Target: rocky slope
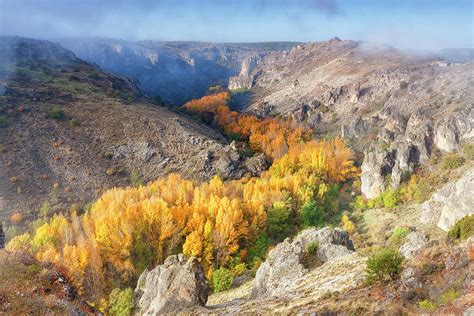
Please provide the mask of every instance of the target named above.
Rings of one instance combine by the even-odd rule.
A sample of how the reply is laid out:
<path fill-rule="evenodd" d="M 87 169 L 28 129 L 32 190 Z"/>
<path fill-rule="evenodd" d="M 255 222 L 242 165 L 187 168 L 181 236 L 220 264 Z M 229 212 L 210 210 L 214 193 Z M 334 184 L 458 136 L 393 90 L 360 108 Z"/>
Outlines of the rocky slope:
<path fill-rule="evenodd" d="M 240 76 L 229 79 L 229 88 L 251 88 L 254 96 L 247 110 L 262 116 L 273 115 L 289 116 L 314 128 L 319 136 L 338 134 L 348 139 L 355 149 L 365 153 L 362 168 L 362 193 L 369 198 L 373 198 L 388 188 L 387 178 L 394 188 L 399 185 L 403 177 L 413 172 L 415 167 L 426 162 L 434 150 L 451 151 L 459 150 L 462 143 L 474 142 L 474 95 L 472 74 L 474 66 L 472 62 L 456 66 L 440 67 L 436 60 L 409 55 L 385 45 L 336 39 L 327 42 L 311 43 L 296 46 L 290 51 L 270 54 L 261 60 L 244 61 Z"/>
<path fill-rule="evenodd" d="M 109 39 L 92 39 L 70 38 L 60 40 L 60 43 L 77 54 L 77 56 L 87 61 L 97 64 L 106 71 L 135 78 L 143 92 L 149 95 L 161 97 L 165 102 L 181 106 L 185 101 L 203 96 L 209 87 L 217 84 L 226 85 L 229 78 L 238 74 L 242 61 L 251 58 L 260 58 L 272 51 L 290 48 L 294 43 L 285 43 L 219 44 L 193 42 L 125 41 Z"/>
<path fill-rule="evenodd" d="M 0 159 L 0 177 L 5 180 L 0 182 L 0 219 L 5 219 L 15 212 L 20 212 L 34 217 L 42 206 L 46 204 L 45 212 L 66 211 L 72 203 L 81 207 L 96 197 L 104 190 L 113 186 L 123 186 L 155 179 L 170 172 L 178 172 L 189 178 L 204 180 L 218 173 L 224 177 L 239 177 L 248 171 L 240 167 L 242 159 L 237 152 L 230 147 L 222 136 L 209 128 L 195 123 L 164 108 L 153 105 L 143 98 L 134 84 L 125 78 L 106 74 L 97 67 L 79 59 L 70 51 L 50 42 L 13 37 L 2 37 L 0 41 Z M 251 160 L 246 165 L 252 166 Z"/>

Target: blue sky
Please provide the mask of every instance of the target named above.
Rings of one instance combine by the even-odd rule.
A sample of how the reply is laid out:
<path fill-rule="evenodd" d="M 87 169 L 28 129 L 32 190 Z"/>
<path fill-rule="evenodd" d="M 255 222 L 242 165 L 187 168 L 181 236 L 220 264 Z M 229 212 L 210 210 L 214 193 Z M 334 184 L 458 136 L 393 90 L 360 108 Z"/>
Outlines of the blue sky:
<path fill-rule="evenodd" d="M 423 49 L 436 49 L 450 47 L 474 47 L 473 22 L 473 0 L 400 0 L 396 1 L 378 0 L 206 0 L 135 0 L 0 0 L 0 33 L 42 38 L 95 36 L 127 39 L 183 40 L 222 42 L 287 41 L 318 41 L 338 36 L 344 39 L 352 39 L 386 43 L 400 48 Z"/>

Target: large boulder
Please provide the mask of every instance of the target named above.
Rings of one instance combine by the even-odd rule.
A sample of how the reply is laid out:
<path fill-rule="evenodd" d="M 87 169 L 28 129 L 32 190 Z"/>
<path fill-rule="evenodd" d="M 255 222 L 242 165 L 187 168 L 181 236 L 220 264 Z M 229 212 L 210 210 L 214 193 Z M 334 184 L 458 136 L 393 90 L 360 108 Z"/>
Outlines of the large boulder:
<path fill-rule="evenodd" d="M 324 228 L 319 230 L 315 229 L 309 229 L 302 231 L 291 243 L 289 237 L 269 252 L 267 260 L 260 266 L 257 272 L 252 290 L 252 297 L 266 295 L 274 296 L 283 295 L 293 288 L 300 282 L 302 277 L 308 272 L 307 263 L 316 260 L 322 263 L 353 253 L 354 249 L 351 241 L 347 232 L 341 229 Z M 316 249 L 314 253 L 308 253 L 307 247 L 311 244 L 315 245 Z"/>
<path fill-rule="evenodd" d="M 466 216 L 474 213 L 474 168 L 470 168 L 459 180 L 447 184 L 432 195 L 431 199 L 423 203 L 422 207 L 421 222 L 426 223 L 436 223 L 438 227 L 446 231 L 447 231 L 459 220 Z"/>
<path fill-rule="evenodd" d="M 159 265 L 151 271 L 145 270 L 140 277 L 135 292 L 136 310 L 139 315 L 147 315 L 171 314 L 177 311 L 198 306 L 205 306 L 210 292 L 210 287 L 205 276 L 202 266 L 196 258 L 192 257 L 186 260 L 184 254 L 169 256 L 162 265 Z"/>

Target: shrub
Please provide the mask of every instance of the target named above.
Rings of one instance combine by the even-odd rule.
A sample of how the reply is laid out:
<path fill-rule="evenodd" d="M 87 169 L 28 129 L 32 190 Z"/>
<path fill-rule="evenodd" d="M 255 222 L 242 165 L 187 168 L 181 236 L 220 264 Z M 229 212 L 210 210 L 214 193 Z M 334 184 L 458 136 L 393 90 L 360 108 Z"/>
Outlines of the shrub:
<path fill-rule="evenodd" d="M 365 210 L 368 208 L 367 203 L 363 197 L 359 195 L 360 196 L 356 196 L 353 201 L 352 201 L 350 205 L 352 209 L 359 210 Z"/>
<path fill-rule="evenodd" d="M 470 216 L 466 216 L 460 220 L 454 225 L 451 228 L 448 232 L 448 237 L 455 239 L 459 239 L 463 240 L 469 238 L 469 237 L 474 235 L 474 215 L 468 215 Z"/>
<path fill-rule="evenodd" d="M 69 121 L 70 126 L 74 127 L 80 125 L 80 123 L 79 119 L 75 118 L 71 118 Z"/>
<path fill-rule="evenodd" d="M 320 226 L 323 224 L 323 215 L 321 207 L 318 205 L 316 201 L 312 200 L 307 202 L 303 205 L 303 206 L 301 210 L 301 223 L 303 227 Z"/>
<path fill-rule="evenodd" d="M 45 201 L 42 206 L 40 210 L 40 216 L 44 217 L 48 217 L 50 214 L 52 209 L 51 205 L 49 201 Z"/>
<path fill-rule="evenodd" d="M 56 107 L 55 107 L 51 109 L 49 113 L 51 117 L 51 118 L 56 119 L 58 120 L 63 118 L 64 117 L 64 113 L 60 108 Z"/>
<path fill-rule="evenodd" d="M 399 253 L 397 249 L 391 248 L 386 248 L 378 251 L 368 258 L 367 263 L 367 270 L 366 268 L 367 276 L 367 283 L 371 284 L 375 281 L 384 281 L 388 279 L 393 280 L 398 277 L 402 270 L 402 263 L 404 259 Z"/>
<path fill-rule="evenodd" d="M 347 214 L 343 214 L 341 218 L 341 223 L 344 230 L 351 234 L 355 231 L 355 226 L 353 222 L 352 222 Z"/>
<path fill-rule="evenodd" d="M 133 292 L 131 288 L 129 288 L 122 290 L 116 288 L 112 290 L 109 296 L 109 303 L 108 303 L 110 315 L 119 316 L 128 316 L 132 314 L 133 308 Z"/>
<path fill-rule="evenodd" d="M 143 181 L 139 174 L 135 171 L 132 171 L 132 172 L 130 176 L 130 181 L 132 185 L 133 186 L 138 187 L 143 185 Z"/>
<path fill-rule="evenodd" d="M 410 231 L 411 230 L 407 227 L 397 227 L 393 229 L 392 234 L 389 240 L 396 245 L 398 245 L 405 241 L 406 238 Z"/>
<path fill-rule="evenodd" d="M 466 159 L 471 161 L 474 160 L 474 144 L 467 144 L 463 146 L 463 154 Z M 0 125 L 1 127 L 1 123 Z"/>
<path fill-rule="evenodd" d="M 235 277 L 242 275 L 245 272 L 247 268 L 245 263 L 239 263 L 235 265 L 234 265 L 230 271 L 232 276 Z"/>
<path fill-rule="evenodd" d="M 252 263 L 257 259 L 264 259 L 268 246 L 269 243 L 267 234 L 261 233 L 258 237 L 254 244 L 249 248 L 249 252 L 247 261 L 248 263 Z"/>
<path fill-rule="evenodd" d="M 6 118 L 4 116 L 0 116 L 0 127 L 2 127 L 6 126 Z"/>
<path fill-rule="evenodd" d="M 451 153 L 444 156 L 441 161 L 441 168 L 444 170 L 448 171 L 453 170 L 463 165 L 464 161 L 465 161 L 464 158 L 457 153 Z"/>
<path fill-rule="evenodd" d="M 276 202 L 267 212 L 267 227 L 269 235 L 271 238 L 278 241 L 283 239 L 287 236 L 288 230 L 288 222 L 290 211 L 286 204 L 282 202 Z"/>
<path fill-rule="evenodd" d="M 397 206 L 397 198 L 396 194 L 394 190 L 389 190 L 385 192 L 383 192 L 381 198 L 382 198 L 383 206 L 386 208 L 392 208 Z"/>
<path fill-rule="evenodd" d="M 408 87 L 408 83 L 405 81 L 400 81 L 399 85 L 400 89 L 406 89 Z"/>
<path fill-rule="evenodd" d="M 18 212 L 14 213 L 14 214 L 10 216 L 10 222 L 14 224 L 16 224 L 20 223 L 23 219 L 23 215 L 21 213 Z"/>
<path fill-rule="evenodd" d="M 434 311 L 436 309 L 436 305 L 427 299 L 419 301 L 419 307 L 424 310 L 430 311 Z"/>
<path fill-rule="evenodd" d="M 458 298 L 461 296 L 461 292 L 460 291 L 453 288 L 442 294 L 439 300 L 441 305 L 445 305 Z"/>
<path fill-rule="evenodd" d="M 6 246 L 6 250 L 10 252 L 20 252 L 20 251 L 24 252 L 29 251 L 29 250 L 31 246 L 31 237 L 29 233 L 24 233 L 26 234 L 19 235 L 14 237 L 10 240 Z"/>
<path fill-rule="evenodd" d="M 226 290 L 230 288 L 233 282 L 233 278 L 232 273 L 227 269 L 222 267 L 212 272 L 211 277 L 211 285 L 215 293 L 220 292 Z"/>
<path fill-rule="evenodd" d="M 319 241 L 311 241 L 313 242 L 309 242 L 306 246 L 306 251 L 311 254 L 315 254 L 317 250 L 319 247 Z"/>
<path fill-rule="evenodd" d="M 417 203 L 421 203 L 429 199 L 433 190 L 433 189 L 428 179 L 424 178 L 420 178 L 416 183 L 414 186 L 413 195 L 414 198 Z"/>

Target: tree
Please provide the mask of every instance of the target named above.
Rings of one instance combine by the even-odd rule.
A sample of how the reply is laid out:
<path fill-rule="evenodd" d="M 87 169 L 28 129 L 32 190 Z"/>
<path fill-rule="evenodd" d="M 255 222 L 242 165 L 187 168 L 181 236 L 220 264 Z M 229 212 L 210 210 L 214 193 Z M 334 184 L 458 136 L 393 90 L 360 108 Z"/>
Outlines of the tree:
<path fill-rule="evenodd" d="M 303 227 L 317 227 L 323 224 L 323 213 L 321 208 L 317 203 L 316 201 L 312 200 L 304 204 L 301 210 L 301 223 Z"/>

